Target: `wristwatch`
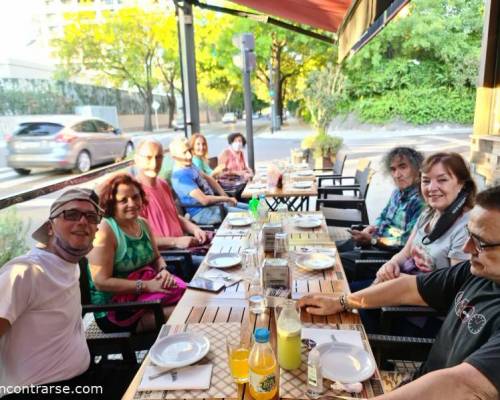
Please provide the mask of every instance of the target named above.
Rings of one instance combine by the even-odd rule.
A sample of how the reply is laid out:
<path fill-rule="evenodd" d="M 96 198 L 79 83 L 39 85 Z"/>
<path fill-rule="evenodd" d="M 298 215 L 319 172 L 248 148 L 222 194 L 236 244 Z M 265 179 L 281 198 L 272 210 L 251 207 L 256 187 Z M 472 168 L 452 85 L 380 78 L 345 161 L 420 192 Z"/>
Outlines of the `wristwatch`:
<path fill-rule="evenodd" d="M 379 240 L 375 237 L 372 237 L 370 241 L 371 245 L 373 246 L 377 245 L 378 241 Z"/>
<path fill-rule="evenodd" d="M 137 295 L 141 294 L 143 292 L 144 286 L 144 282 L 140 279 L 135 282 L 135 291 Z"/>

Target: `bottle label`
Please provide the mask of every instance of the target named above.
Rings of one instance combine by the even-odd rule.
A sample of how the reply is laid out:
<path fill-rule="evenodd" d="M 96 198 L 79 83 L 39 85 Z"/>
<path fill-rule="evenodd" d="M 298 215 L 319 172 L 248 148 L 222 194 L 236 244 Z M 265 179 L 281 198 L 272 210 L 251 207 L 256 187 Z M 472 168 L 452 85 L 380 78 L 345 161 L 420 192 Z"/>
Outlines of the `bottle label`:
<path fill-rule="evenodd" d="M 269 375 L 264 374 L 264 375 L 256 373 L 250 369 L 249 378 L 250 384 L 255 392 L 261 393 L 265 393 L 270 392 L 274 390 L 276 386 L 276 378 L 275 374 L 267 374 Z"/>
<path fill-rule="evenodd" d="M 317 372 L 316 367 L 312 366 L 308 366 L 308 384 L 313 386 L 317 386 L 318 385 Z"/>

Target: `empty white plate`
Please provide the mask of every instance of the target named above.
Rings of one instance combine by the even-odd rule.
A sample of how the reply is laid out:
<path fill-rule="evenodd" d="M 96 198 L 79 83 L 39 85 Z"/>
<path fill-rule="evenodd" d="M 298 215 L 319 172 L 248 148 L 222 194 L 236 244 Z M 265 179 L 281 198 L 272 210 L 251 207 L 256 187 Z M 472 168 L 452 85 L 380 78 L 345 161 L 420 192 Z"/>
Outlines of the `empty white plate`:
<path fill-rule="evenodd" d="M 241 262 L 241 257 L 237 255 L 221 255 L 219 256 L 214 256 L 210 258 L 209 258 L 207 262 L 210 267 L 219 268 L 228 268 L 233 267 L 240 264 Z"/>
<path fill-rule="evenodd" d="M 302 170 L 304 171 L 300 171 L 296 172 L 296 175 L 299 176 L 310 176 L 314 175 L 314 172 L 311 170 Z"/>
<path fill-rule="evenodd" d="M 298 256 L 296 259 L 296 265 L 304 269 L 311 270 L 322 270 L 330 268 L 335 265 L 335 258 L 325 254 L 316 253 L 314 254 L 309 254 Z"/>
<path fill-rule="evenodd" d="M 296 219 L 295 223 L 296 227 L 309 229 L 310 228 L 316 228 L 322 225 L 322 220 L 316 217 L 301 217 L 297 219 Z"/>
<path fill-rule="evenodd" d="M 253 218 L 249 217 L 232 217 L 234 218 L 229 218 L 227 222 L 228 222 L 229 225 L 237 227 L 246 226 L 250 225 L 254 222 Z"/>
<path fill-rule="evenodd" d="M 203 358 L 208 352 L 210 348 L 210 344 L 208 338 L 200 334 L 192 332 L 185 332 L 168 336 L 157 341 L 153 345 L 150 350 L 150 355 L 152 362 L 158 366 L 166 368 L 177 368 L 193 364 Z"/>
<path fill-rule="evenodd" d="M 312 187 L 312 182 L 304 181 L 302 182 L 297 182 L 293 183 L 293 187 L 299 189 L 307 189 Z"/>
<path fill-rule="evenodd" d="M 375 364 L 372 358 L 367 351 L 359 347 L 347 343 L 337 342 L 325 343 L 318 346 L 318 350 L 320 354 L 321 363 L 323 376 L 333 381 L 337 381 L 343 383 L 354 383 L 364 381 L 372 376 L 375 370 Z"/>

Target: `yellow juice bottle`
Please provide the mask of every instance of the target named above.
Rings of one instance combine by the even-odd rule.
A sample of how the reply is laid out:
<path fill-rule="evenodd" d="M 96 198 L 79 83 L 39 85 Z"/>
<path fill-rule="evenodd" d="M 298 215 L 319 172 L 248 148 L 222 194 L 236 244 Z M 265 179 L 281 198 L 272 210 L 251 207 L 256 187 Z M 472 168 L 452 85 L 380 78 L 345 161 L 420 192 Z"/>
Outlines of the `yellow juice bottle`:
<path fill-rule="evenodd" d="M 278 393 L 277 365 L 275 356 L 269 342 L 269 331 L 265 328 L 258 328 L 255 332 L 255 342 L 250 353 L 249 360 L 249 385 L 250 395 L 256 400 L 270 400 Z"/>
<path fill-rule="evenodd" d="M 299 368 L 301 364 L 301 326 L 300 317 L 295 308 L 295 305 L 293 301 L 287 301 L 283 307 L 277 322 L 277 335 L 278 333 L 277 344 L 278 362 L 281 368 L 288 370 L 291 370 Z"/>

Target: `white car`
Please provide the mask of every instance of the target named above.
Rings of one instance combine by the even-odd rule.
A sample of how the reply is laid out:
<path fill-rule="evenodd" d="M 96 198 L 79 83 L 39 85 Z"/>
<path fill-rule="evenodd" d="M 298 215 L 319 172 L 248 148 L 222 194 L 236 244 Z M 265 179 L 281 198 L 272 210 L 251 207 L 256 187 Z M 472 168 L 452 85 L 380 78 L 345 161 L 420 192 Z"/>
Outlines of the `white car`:
<path fill-rule="evenodd" d="M 223 114 L 222 121 L 224 123 L 236 123 L 237 119 L 235 113 L 231 112 L 230 112 Z"/>

